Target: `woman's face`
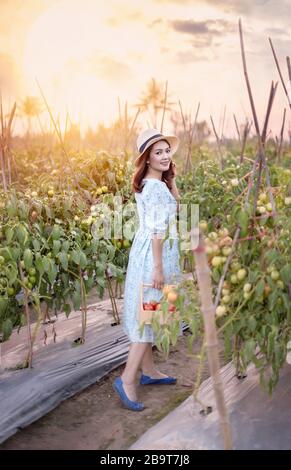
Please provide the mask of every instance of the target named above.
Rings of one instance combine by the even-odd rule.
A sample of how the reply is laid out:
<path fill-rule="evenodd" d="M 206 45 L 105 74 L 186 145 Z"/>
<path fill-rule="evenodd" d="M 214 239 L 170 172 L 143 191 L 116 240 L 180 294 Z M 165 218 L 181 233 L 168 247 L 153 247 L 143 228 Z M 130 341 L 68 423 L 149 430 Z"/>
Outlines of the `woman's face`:
<path fill-rule="evenodd" d="M 169 145 L 166 141 L 157 141 L 153 146 L 150 153 L 149 158 L 149 165 L 155 170 L 161 171 L 163 172 L 168 170 L 171 162 L 171 149 Z"/>

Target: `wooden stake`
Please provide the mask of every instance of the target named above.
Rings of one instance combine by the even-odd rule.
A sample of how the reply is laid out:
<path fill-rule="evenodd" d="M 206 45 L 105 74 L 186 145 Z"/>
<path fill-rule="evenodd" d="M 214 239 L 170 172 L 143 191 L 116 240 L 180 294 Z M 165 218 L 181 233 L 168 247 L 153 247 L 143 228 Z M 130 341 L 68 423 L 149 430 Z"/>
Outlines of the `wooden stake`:
<path fill-rule="evenodd" d="M 290 109 L 291 109 L 291 89 L 289 94 L 288 92 L 283 78 L 279 64 L 273 44 L 271 38 L 269 38 L 269 40 L 273 55 L 277 68 L 281 81 L 286 97 L 287 97 Z M 291 81 L 291 77 L 290 60 L 288 56 L 287 59 L 287 67 L 288 69 L 289 81 Z"/>
<path fill-rule="evenodd" d="M 220 420 L 220 424 L 223 436 L 225 450 L 232 450 L 232 436 L 228 413 L 226 406 L 224 394 L 223 383 L 221 379 L 219 357 L 219 353 L 217 332 L 215 322 L 215 307 L 212 300 L 212 290 L 210 272 L 205 251 L 203 236 L 200 231 L 199 238 L 199 243 L 197 248 L 193 250 L 194 254 L 197 278 L 199 289 L 201 305 L 201 309 L 203 316 L 208 360 L 214 391 L 217 408 Z"/>
<path fill-rule="evenodd" d="M 220 144 L 220 140 L 218 134 L 217 134 L 215 126 L 211 114 L 210 117 L 214 133 L 216 138 L 217 144 L 218 149 L 220 158 L 220 166 L 222 170 L 223 168 L 223 156 L 221 150 Z"/>

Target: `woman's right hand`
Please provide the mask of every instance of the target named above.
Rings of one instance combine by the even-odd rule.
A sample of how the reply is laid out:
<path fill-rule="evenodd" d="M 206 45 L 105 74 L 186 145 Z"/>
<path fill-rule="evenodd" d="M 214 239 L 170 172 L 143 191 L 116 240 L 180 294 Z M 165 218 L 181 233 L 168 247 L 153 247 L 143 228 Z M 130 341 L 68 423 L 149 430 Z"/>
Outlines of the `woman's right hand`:
<path fill-rule="evenodd" d="M 153 275 L 152 283 L 153 287 L 154 288 L 158 289 L 162 289 L 164 285 L 164 276 L 162 268 L 154 268 Z"/>

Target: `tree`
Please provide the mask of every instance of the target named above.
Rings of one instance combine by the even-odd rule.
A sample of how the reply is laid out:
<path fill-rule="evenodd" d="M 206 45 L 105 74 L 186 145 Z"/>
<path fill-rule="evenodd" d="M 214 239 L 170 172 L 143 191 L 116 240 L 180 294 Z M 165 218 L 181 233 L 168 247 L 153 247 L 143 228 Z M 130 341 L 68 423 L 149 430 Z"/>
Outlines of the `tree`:
<path fill-rule="evenodd" d="M 32 119 L 36 117 L 39 119 L 39 114 L 41 114 L 42 110 L 41 104 L 39 98 L 37 97 L 32 96 L 28 96 L 22 101 L 20 109 L 20 115 L 26 117 L 28 122 L 28 126 L 27 133 L 29 136 L 31 133 L 31 127 Z"/>
<path fill-rule="evenodd" d="M 158 83 L 153 77 L 148 83 L 146 90 L 141 97 L 140 102 L 133 106 L 140 108 L 141 112 L 148 112 L 150 117 L 151 123 L 156 129 L 158 124 L 157 125 L 159 111 L 161 111 L 164 107 L 165 93 L 163 85 Z M 168 102 L 167 100 L 165 110 L 171 111 L 171 106 L 175 104 L 174 102 Z"/>

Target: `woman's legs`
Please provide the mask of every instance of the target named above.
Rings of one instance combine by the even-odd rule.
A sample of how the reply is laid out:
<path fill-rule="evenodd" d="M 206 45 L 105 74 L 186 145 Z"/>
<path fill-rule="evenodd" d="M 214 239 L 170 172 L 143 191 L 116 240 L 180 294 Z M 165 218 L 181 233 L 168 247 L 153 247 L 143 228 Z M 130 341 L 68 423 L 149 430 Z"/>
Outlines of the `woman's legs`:
<path fill-rule="evenodd" d="M 122 381 L 124 390 L 129 399 L 133 401 L 137 401 L 136 388 L 136 379 L 137 373 L 146 350 L 149 345 L 151 348 L 151 343 L 147 343 L 131 343 L 128 356 L 127 362 L 124 370 L 121 376 Z"/>
<path fill-rule="evenodd" d="M 143 374 L 151 377 L 152 378 L 158 379 L 167 377 L 168 376 L 158 371 L 154 363 L 152 351 L 152 343 L 146 343 L 147 345 L 146 349 L 142 358 L 141 365 L 142 372 Z"/>
<path fill-rule="evenodd" d="M 124 370 L 121 376 L 122 381 L 124 390 L 128 398 L 132 401 L 137 401 L 136 386 L 136 378 L 138 370 L 141 368 L 143 374 L 149 376 L 154 379 L 159 379 L 168 377 L 168 376 L 158 371 L 155 366 L 153 358 L 152 349 L 152 343 L 145 343 L 131 343 L 128 356 L 127 362 Z"/>

